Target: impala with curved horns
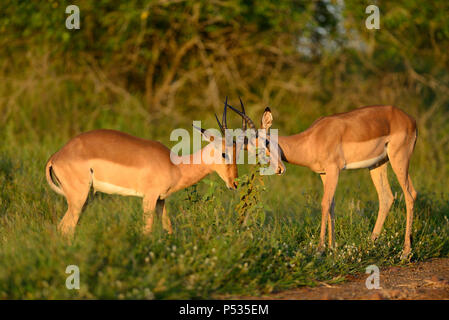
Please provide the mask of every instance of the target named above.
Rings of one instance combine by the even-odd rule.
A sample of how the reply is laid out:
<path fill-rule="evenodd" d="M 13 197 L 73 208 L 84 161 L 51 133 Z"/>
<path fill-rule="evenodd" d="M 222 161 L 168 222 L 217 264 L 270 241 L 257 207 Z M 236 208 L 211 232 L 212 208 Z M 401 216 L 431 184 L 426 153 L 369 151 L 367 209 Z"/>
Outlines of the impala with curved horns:
<path fill-rule="evenodd" d="M 323 185 L 324 192 L 321 203 L 322 214 L 319 251 L 324 250 L 326 231 L 328 225 L 328 241 L 329 247 L 334 247 L 334 195 L 337 185 L 340 172 L 346 169 L 368 168 L 378 195 L 379 207 L 377 219 L 371 236 L 373 240 L 377 239 L 382 229 L 386 217 L 392 205 L 394 198 L 387 178 L 387 162 L 389 161 L 403 191 L 406 205 L 406 226 L 405 239 L 402 258 L 407 258 L 411 250 L 411 239 L 414 203 L 417 195 L 412 183 L 409 172 L 409 163 L 417 138 L 417 131 L 416 120 L 395 106 L 366 106 L 347 112 L 319 118 L 306 130 L 295 135 L 278 137 L 278 149 L 279 157 L 289 163 L 309 168 L 320 175 Z M 261 127 L 268 131 L 272 125 L 273 117 L 270 109 L 266 108 L 262 116 Z"/>
<path fill-rule="evenodd" d="M 148 233 L 152 230 L 154 211 L 162 212 L 162 221 L 163 227 L 168 233 L 172 233 L 172 226 L 165 207 L 165 199 L 171 194 L 196 183 L 210 173 L 215 171 L 222 179 L 230 189 L 236 189 L 238 173 L 236 162 L 236 142 L 226 143 L 226 139 L 212 135 L 206 130 L 194 127 L 200 131 L 203 137 L 210 143 L 193 154 L 172 157 L 188 157 L 175 164 L 171 161 L 171 151 L 160 142 L 142 139 L 119 131 L 102 129 L 83 133 L 72 139 L 49 159 L 46 165 L 46 179 L 52 189 L 66 198 L 68 209 L 58 226 L 58 230 L 63 234 L 73 235 L 83 207 L 87 199 L 91 187 L 103 193 L 142 197 L 145 223 L 144 231 Z M 217 120 L 222 131 L 227 128 L 226 117 L 227 104 L 225 103 L 222 124 Z M 197 164 L 191 159 L 200 154 L 201 163 Z M 205 157 L 213 159 L 212 163 L 203 161 Z M 233 161 L 226 161 L 228 155 L 233 157 Z"/>
<path fill-rule="evenodd" d="M 258 152 L 259 160 L 263 160 L 268 163 L 272 170 L 270 174 L 275 173 L 278 175 L 282 175 L 286 170 L 285 166 L 282 161 L 281 157 L 277 151 L 279 150 L 277 139 L 272 139 L 269 134 L 268 130 L 263 130 L 257 129 L 254 123 L 248 115 L 246 115 L 245 109 L 242 101 L 239 97 L 242 111 L 240 111 L 228 104 L 227 106 L 242 117 L 242 127 L 243 133 L 238 136 L 237 140 L 239 141 L 238 146 L 243 146 L 249 155 L 257 154 L 257 150 L 261 149 L 265 154 Z M 249 125 L 249 130 L 246 129 Z"/>

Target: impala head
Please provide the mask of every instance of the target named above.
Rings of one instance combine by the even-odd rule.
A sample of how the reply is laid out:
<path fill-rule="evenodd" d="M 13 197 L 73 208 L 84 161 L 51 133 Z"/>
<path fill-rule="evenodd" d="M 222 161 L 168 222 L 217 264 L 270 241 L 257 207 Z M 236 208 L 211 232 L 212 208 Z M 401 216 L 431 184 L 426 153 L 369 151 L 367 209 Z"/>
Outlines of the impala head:
<path fill-rule="evenodd" d="M 270 158 L 270 164 L 274 169 L 276 174 L 281 175 L 287 170 L 282 160 L 281 148 L 279 146 L 276 139 L 272 139 L 270 136 L 269 130 L 272 126 L 273 118 L 270 108 L 266 107 L 261 120 L 261 130 L 258 131 L 259 139 L 256 139 L 256 143 L 260 144 L 255 146 L 263 149 L 266 155 L 266 156 Z"/>
<path fill-rule="evenodd" d="M 200 131 L 206 141 L 210 142 L 207 146 L 202 149 L 202 162 L 211 166 L 212 170 L 216 172 L 226 184 L 229 189 L 237 189 L 237 184 L 236 180 L 238 177 L 238 172 L 236 158 L 236 143 L 231 141 L 227 143 L 225 138 L 220 137 L 220 135 L 213 132 L 213 130 L 206 130 L 202 128 L 193 127 Z"/>
<path fill-rule="evenodd" d="M 256 154 L 259 149 L 259 156 L 263 156 L 268 161 L 270 166 L 276 174 L 280 175 L 284 173 L 286 169 L 282 161 L 281 150 L 275 139 L 271 139 L 269 132 L 273 119 L 271 111 L 268 107 L 264 111 L 261 122 L 261 126 L 258 131 L 254 123 L 246 114 L 242 100 L 240 98 L 240 102 L 242 111 L 236 109 L 229 105 L 227 106 L 235 112 L 242 116 L 242 123 L 243 131 L 246 133 L 247 128 L 252 129 L 253 134 L 248 134 L 244 135 L 244 149 L 248 151 L 249 154 Z"/>
<path fill-rule="evenodd" d="M 227 128 L 226 112 L 227 106 L 227 97 L 226 100 L 222 117 L 222 122 L 220 122 L 216 114 L 215 114 L 221 133 L 216 130 L 205 130 L 201 128 L 193 127 L 200 131 L 205 140 L 210 142 L 208 146 L 205 147 L 202 152 L 202 157 L 203 161 L 209 164 L 212 168 L 221 178 L 229 189 L 236 189 L 239 184 L 235 181 L 238 177 L 238 170 L 237 165 L 238 151 L 235 142 L 232 137 L 226 138 L 225 131 Z"/>

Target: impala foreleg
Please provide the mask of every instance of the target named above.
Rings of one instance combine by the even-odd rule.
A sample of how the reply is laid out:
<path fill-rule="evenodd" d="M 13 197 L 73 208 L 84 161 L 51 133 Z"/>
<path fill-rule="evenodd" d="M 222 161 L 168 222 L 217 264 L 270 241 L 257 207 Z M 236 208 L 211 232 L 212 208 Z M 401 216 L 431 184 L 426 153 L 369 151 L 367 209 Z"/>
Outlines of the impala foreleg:
<path fill-rule="evenodd" d="M 378 194 L 379 206 L 378 215 L 375 226 L 372 233 L 371 237 L 373 241 L 377 239 L 380 234 L 387 215 L 394 201 L 394 199 L 388 180 L 387 172 L 387 168 L 388 162 L 385 163 L 376 168 L 370 170 L 370 174 L 374 185 Z"/>
<path fill-rule="evenodd" d="M 153 227 L 155 208 L 156 210 L 156 206 L 158 199 L 158 195 L 154 194 L 146 194 L 143 199 L 143 207 L 144 229 L 144 233 L 147 234 L 151 233 Z"/>
<path fill-rule="evenodd" d="M 334 248 L 335 244 L 335 217 L 334 210 L 335 204 L 334 197 L 332 197 L 332 201 L 328 217 L 328 243 L 330 248 Z"/>
<path fill-rule="evenodd" d="M 334 195 L 335 193 L 339 175 L 339 168 L 331 168 L 326 170 L 324 175 L 321 176 L 323 183 L 323 187 L 324 191 L 322 200 L 321 204 L 322 212 L 321 229 L 320 236 L 319 251 L 323 251 L 325 242 L 326 228 L 326 224 L 330 225 L 329 226 L 329 247 L 333 248 L 335 244 L 334 218 Z"/>
<path fill-rule="evenodd" d="M 161 209 L 162 213 L 162 225 L 164 229 L 165 230 L 166 230 L 168 234 L 172 234 L 173 231 L 172 228 L 171 222 L 166 209 L 165 200 L 158 200 L 157 205 Z M 160 210 L 157 211 L 160 212 Z"/>
<path fill-rule="evenodd" d="M 332 197 L 332 200 L 328 215 L 327 216 L 328 239 L 329 247 L 331 247 L 334 245 L 335 235 L 335 225 L 334 221 L 335 219 L 335 215 L 334 211 L 335 205 L 334 197 Z M 326 182 L 326 175 L 324 174 L 320 174 L 321 179 L 322 179 L 323 187 L 323 189 Z"/>

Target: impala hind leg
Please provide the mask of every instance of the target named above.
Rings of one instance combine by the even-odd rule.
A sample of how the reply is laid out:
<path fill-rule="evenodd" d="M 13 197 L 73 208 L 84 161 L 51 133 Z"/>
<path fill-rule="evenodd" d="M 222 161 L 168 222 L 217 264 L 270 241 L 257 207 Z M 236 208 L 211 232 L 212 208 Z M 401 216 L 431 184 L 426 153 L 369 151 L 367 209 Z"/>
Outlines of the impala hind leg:
<path fill-rule="evenodd" d="M 58 231 L 62 234 L 68 236 L 73 236 L 77 224 L 84 205 L 86 202 L 91 186 L 91 178 L 88 170 L 84 175 L 75 176 L 72 171 L 70 176 L 60 169 L 59 172 L 54 168 L 56 174 L 61 182 L 61 187 L 64 193 L 68 205 L 68 209 L 60 222 L 58 226 Z"/>
<path fill-rule="evenodd" d="M 332 200 L 328 216 L 327 223 L 328 231 L 328 235 L 329 247 L 333 247 L 335 240 L 335 230 L 334 232 L 335 226 L 335 222 L 334 224 L 335 216 L 334 211 L 335 205 L 335 201 L 333 196 Z M 326 175 L 324 174 L 320 174 L 320 177 L 322 181 L 323 185 L 323 190 L 326 183 Z"/>
<path fill-rule="evenodd" d="M 370 170 L 370 174 L 378 195 L 379 205 L 379 209 L 377 218 L 375 226 L 372 233 L 371 237 L 373 241 L 377 239 L 380 234 L 387 215 L 394 201 L 394 198 L 388 181 L 387 170 L 388 161 L 378 167 Z"/>
<path fill-rule="evenodd" d="M 404 259 L 408 257 L 411 251 L 411 238 L 413 218 L 414 203 L 416 196 L 416 192 L 411 183 L 411 180 L 408 171 L 410 158 L 414 145 L 414 141 L 409 141 L 409 143 L 398 144 L 396 149 L 390 142 L 388 154 L 392 168 L 396 175 L 399 183 L 403 191 L 406 205 L 406 229 L 403 253 L 401 258 Z"/>
<path fill-rule="evenodd" d="M 339 170 L 336 166 L 325 171 L 325 178 L 321 175 L 323 183 L 323 187 L 324 191 L 322 201 L 321 203 L 322 211 L 321 229 L 320 234 L 319 252 L 322 252 L 324 249 L 325 238 L 326 232 L 326 225 L 329 224 L 329 247 L 333 248 L 335 243 L 334 220 L 333 204 L 334 200 L 333 200 L 337 185 L 339 176 Z"/>
<path fill-rule="evenodd" d="M 415 202 L 417 197 L 417 192 L 414 187 L 411 180 L 410 174 L 408 174 L 408 178 L 409 188 L 411 193 L 414 200 Z"/>

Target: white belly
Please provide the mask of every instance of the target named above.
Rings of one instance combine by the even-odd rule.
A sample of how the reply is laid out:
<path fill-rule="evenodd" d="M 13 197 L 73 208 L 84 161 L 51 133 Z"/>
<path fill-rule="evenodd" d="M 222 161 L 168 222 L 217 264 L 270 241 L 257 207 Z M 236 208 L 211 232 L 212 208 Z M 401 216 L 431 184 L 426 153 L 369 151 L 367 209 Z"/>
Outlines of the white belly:
<path fill-rule="evenodd" d="M 387 150 L 385 149 L 383 153 L 380 155 L 376 157 L 368 159 L 361 161 L 350 163 L 345 165 L 344 169 L 351 169 L 368 168 L 375 165 L 376 164 L 383 160 L 387 157 Z"/>
<path fill-rule="evenodd" d="M 95 178 L 93 174 L 92 175 L 92 185 L 96 193 L 96 191 L 98 191 L 109 194 L 116 194 L 126 196 L 136 196 L 143 197 L 144 195 L 132 189 L 130 189 L 119 186 L 114 185 L 107 182 L 100 181 Z"/>

